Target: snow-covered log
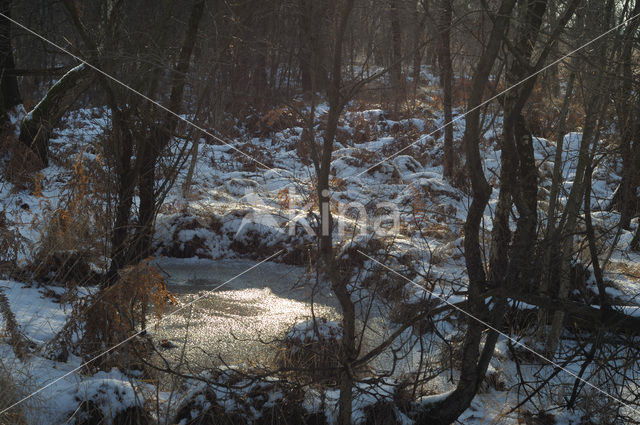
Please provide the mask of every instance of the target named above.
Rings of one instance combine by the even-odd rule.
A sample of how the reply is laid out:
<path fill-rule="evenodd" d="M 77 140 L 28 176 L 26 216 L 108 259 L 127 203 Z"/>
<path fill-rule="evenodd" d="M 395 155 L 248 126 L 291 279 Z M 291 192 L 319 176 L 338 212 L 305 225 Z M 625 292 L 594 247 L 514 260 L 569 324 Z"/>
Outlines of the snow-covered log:
<path fill-rule="evenodd" d="M 19 140 L 33 150 L 38 156 L 45 167 L 48 163 L 48 145 L 51 132 L 64 114 L 75 101 L 91 84 L 95 75 L 92 69 L 81 64 L 68 71 L 49 89 L 44 97 L 25 117 L 21 124 Z"/>

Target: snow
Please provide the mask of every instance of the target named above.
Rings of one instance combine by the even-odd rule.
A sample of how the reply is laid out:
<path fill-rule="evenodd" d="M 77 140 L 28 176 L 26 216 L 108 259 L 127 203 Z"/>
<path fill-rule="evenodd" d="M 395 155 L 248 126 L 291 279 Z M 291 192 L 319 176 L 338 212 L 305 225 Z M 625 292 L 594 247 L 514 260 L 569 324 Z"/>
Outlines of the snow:
<path fill-rule="evenodd" d="M 293 326 L 285 338 L 305 342 L 310 342 L 328 340 L 340 340 L 342 337 L 342 329 L 340 323 L 336 321 L 318 320 L 310 320 L 299 323 Z"/>
<path fill-rule="evenodd" d="M 362 111 L 347 111 L 340 127 L 353 133 L 356 120 L 366 119 L 373 129 L 371 139 L 355 145 L 343 140 L 332 155 L 332 208 L 336 225 L 335 242 L 343 260 L 370 243 L 375 221 L 383 213 L 382 202 L 390 203 L 399 218 L 400 230 L 385 233 L 395 244 L 388 250 L 395 269 L 403 266 L 397 259 L 408 255 L 425 269 L 401 271 L 414 273 L 416 285 L 407 283 L 400 287 L 400 297 L 407 306 L 433 300 L 435 308 L 444 304 L 431 294 L 455 303 L 466 301 L 466 280 L 461 231 L 471 197 L 442 178 L 442 137 L 419 135 L 414 146 L 370 171 L 364 171 L 403 146 L 390 128 L 415 126 L 421 134 L 445 123 L 439 112 L 432 122 L 418 117 L 392 122 L 381 108 Z M 180 271 L 173 287 L 189 287 L 191 280 L 219 278 L 226 275 L 217 266 L 222 261 L 240 261 L 228 267 L 238 272 L 256 263 L 238 257 L 260 259 L 277 249 L 298 250 L 313 243 L 318 208 L 313 203 L 314 192 L 313 167 L 302 165 L 295 151 L 303 132 L 299 126 L 284 130 L 263 139 L 252 139 L 245 131 L 239 141 L 267 147 L 264 153 L 275 166 L 274 170 L 243 169 L 243 157 L 227 145 L 199 144 L 193 189 L 194 199 L 185 200 L 180 191 L 187 171 L 183 170 L 158 216 L 154 242 L 159 256 L 178 251 L 192 258 L 156 260 L 161 267 Z M 31 390 L 62 378 L 39 394 L 32 412 L 34 423 L 46 411 L 53 422 L 63 423 L 83 399 L 95 401 L 107 417 L 139 402 L 135 394 L 153 390 L 130 375 L 116 370 L 91 374 L 69 373 L 82 362 L 72 355 L 67 364 L 44 359 L 38 351 L 62 329 L 70 309 L 43 294 L 45 289 L 5 279 L 0 282 L 24 334 L 38 346 L 36 352 L 25 364 L 16 359 L 6 343 L 0 344 L 3 361 L 15 371 L 27 370 L 28 380 L 16 372 L 16 380 Z M 284 277 L 279 284 L 266 278 L 293 272 L 282 264 L 269 264 L 259 279 L 250 278 L 231 284 L 214 299 L 236 307 L 223 318 L 202 310 L 197 317 L 210 331 L 194 338 L 196 348 L 205 347 L 222 329 L 240 333 L 244 330 L 264 330 L 265 320 L 284 337 L 310 342 L 321 338 L 339 340 L 342 334 L 338 317 L 324 318 L 316 323 L 306 319 L 289 326 L 287 322 L 306 310 L 305 304 L 291 295 L 282 296 L 284 284 L 294 284 Z M 26 247 L 19 260 L 24 263 L 40 242 L 43 218 L 63 200 L 70 170 L 54 163 L 43 171 L 43 196 L 16 189 L 4 181 L 0 186 L 0 209 L 6 213 L 8 222 L 26 238 Z M 95 163 L 101 156 L 91 146 L 109 124 L 108 114 L 99 109 L 74 111 L 64 118 L 67 125 L 52 138 L 52 148 L 59 155 L 79 155 L 84 163 Z M 594 171 L 592 206 L 594 226 L 601 230 L 615 225 L 620 217 L 605 207 L 620 180 L 618 164 L 601 162 Z M 518 400 L 514 390 L 500 391 L 492 389 L 478 396 L 459 421 L 471 424 L 486 424 L 501 420 L 506 424 L 518 423 L 517 416 L 500 417 Z M 483 222 L 485 234 L 491 230 L 490 224 L 497 197 L 501 153 L 494 139 L 500 136 L 496 129 L 487 129 L 482 147 L 485 173 L 494 188 Z M 632 317 L 640 317 L 637 280 L 617 271 L 606 271 L 607 294 L 620 301 L 619 309 Z M 370 387 L 361 382 L 355 392 L 353 422 L 363 421 L 367 406 L 393 397 L 393 381 Z M 561 204 L 565 203 L 572 186 L 582 134 L 570 133 L 564 137 Z M 539 167 L 542 187 L 548 189 L 556 149 L 555 142 L 534 137 L 535 157 Z M 323 411 L 334 422 L 338 391 L 309 389 L 305 394 L 305 408 L 310 412 Z M 489 370 L 506 376 L 507 388 L 517 382 L 516 370 L 503 340 L 499 342 Z M 419 343 L 432 344 L 426 337 L 417 337 L 408 330 L 399 339 L 415 343 L 397 367 L 404 372 L 414 371 L 422 354 Z M 368 332 L 378 332 L 381 338 L 398 328 L 389 319 L 394 311 L 375 304 Z M 433 394 L 419 399 L 422 405 L 433 404 L 450 396 L 452 376 L 439 375 L 430 383 Z M 633 232 L 623 231 L 610 261 L 633 266 L 640 258 L 628 250 Z M 240 403 L 221 388 L 215 389 L 228 412 L 239 408 Z M 443 320 L 438 330 L 450 340 L 457 334 L 458 325 Z M 363 305 L 374 291 L 358 287 L 353 299 Z M 566 412 L 556 415 L 557 423 L 576 424 L 576 413 Z M 263 316 L 242 317 L 241 307 L 262 308 Z M 464 119 L 454 124 L 454 139 L 459 142 L 464 131 Z M 181 396 L 194 395 L 204 387 L 192 381 Z M 391 363 L 385 358 L 373 362 L 378 371 L 386 371 Z M 522 370 L 528 378 L 540 372 L 532 364 Z M 316 107 L 317 122 L 328 110 L 327 103 Z M 266 403 L 275 403 L 281 396 L 276 390 L 269 393 Z M 407 416 L 397 411 L 401 423 L 411 423 Z M 559 376 L 553 382 L 565 384 L 572 380 Z M 519 302 L 518 309 L 533 309 L 531 305 Z M 497 116 L 493 127 L 500 128 L 501 116 Z M 18 122 L 21 112 L 17 111 L 11 122 Z M 579 364 L 570 364 L 569 369 L 579 371 Z M 428 291 L 419 287 L 436 282 Z M 201 408 L 206 408 L 206 400 L 200 395 Z M 47 288 L 60 295 L 63 288 Z M 602 241 L 610 243 L 613 237 L 607 234 Z M 364 270 L 376 270 L 369 261 Z M 165 402 L 170 395 L 163 393 L 159 396 Z M 326 305 L 335 305 L 328 295 Z M 190 245 L 198 247 L 192 252 L 187 250 Z M 399 371 L 389 380 L 401 377 Z M 353 217 L 356 210 L 364 217 Z M 554 400 L 542 399 L 551 406 Z"/>
<path fill-rule="evenodd" d="M 67 318 L 67 314 L 59 303 L 56 303 L 51 297 L 47 297 L 43 294 L 43 290 L 32 287 L 27 287 L 18 282 L 6 280 L 0 280 L 0 287 L 8 299 L 11 309 L 18 320 L 23 332 L 33 341 L 39 344 L 43 344 L 53 338 L 62 328 Z M 59 294 L 62 292 L 60 288 L 56 288 Z"/>
<path fill-rule="evenodd" d="M 85 63 L 81 63 L 68 71 L 63 77 L 54 84 L 53 84 L 49 90 L 53 90 L 64 78 L 72 74 L 82 71 L 85 67 Z M 30 121 L 33 117 L 32 112 L 38 109 L 41 103 L 45 98 L 43 97 L 24 117 L 23 120 Z"/>

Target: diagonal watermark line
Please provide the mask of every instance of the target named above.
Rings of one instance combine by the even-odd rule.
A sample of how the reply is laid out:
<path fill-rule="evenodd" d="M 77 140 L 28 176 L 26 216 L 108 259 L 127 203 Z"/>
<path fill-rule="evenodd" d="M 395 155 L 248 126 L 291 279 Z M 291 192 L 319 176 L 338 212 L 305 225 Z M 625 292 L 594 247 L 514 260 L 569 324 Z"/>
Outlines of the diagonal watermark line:
<path fill-rule="evenodd" d="M 50 382 L 2 410 L 0 416 L 25 401 L 40 393 L 60 381 L 76 372 L 131 340 L 147 331 L 151 326 L 147 326 L 129 337 L 99 354 L 70 371 Z M 214 292 L 241 276 L 258 267 L 264 263 L 274 258 L 284 252 L 284 248 L 238 274 L 208 291 L 177 309 L 159 319 L 156 320 L 153 326 L 156 326 L 165 319 L 181 311 L 199 301 L 207 297 Z"/>
<path fill-rule="evenodd" d="M 4 18 L 31 34 L 73 58 L 92 69 L 96 72 L 111 80 L 141 97 L 154 105 L 160 109 L 168 113 L 210 137 L 228 146 L 237 152 L 266 169 L 274 172 L 280 176 L 284 177 L 279 171 L 265 164 L 205 129 L 161 104 L 157 101 L 149 97 L 108 73 L 100 69 L 79 56 L 73 53 L 56 43 L 48 39 L 42 35 L 19 22 L 0 12 L 0 17 Z"/>
<path fill-rule="evenodd" d="M 515 88 L 523 84 L 532 78 L 543 72 L 549 68 L 563 61 L 567 58 L 588 46 L 640 16 L 640 13 L 634 15 L 580 46 L 528 76 L 497 94 L 449 121 L 428 134 L 381 160 L 365 170 L 352 177 L 358 177 L 368 172 L 379 165 L 395 157 L 406 150 L 419 143 L 424 139 L 431 136 L 465 117 L 470 113 L 484 106 Z"/>
<path fill-rule="evenodd" d="M 194 128 L 230 147 L 251 160 L 281 176 L 282 174 L 245 153 L 199 126 L 165 107 L 157 102 L 101 70 L 60 46 L 0 12 L 1 16 L 63 52 L 68 54 L 92 69 L 135 93 L 156 106 L 190 125 Z M 448 125 L 451 125 L 473 111 L 483 106 L 512 89 L 518 86 L 571 55 L 639 16 L 640 14 L 637 14 L 552 63 L 548 65 L 479 105 L 450 121 L 426 136 L 430 136 Z M 147 328 L 133 335 L 77 368 L 61 377 L 2 411 L 1 414 L 45 389 L 128 341 L 143 332 Z M 559 366 L 555 363 L 511 338 L 507 335 L 496 330 L 497 332 L 552 364 L 584 382 L 597 390 L 619 402 L 636 412 L 632 407 L 578 377 L 570 371 Z M 248 269 L 212 290 L 214 291 L 233 280 L 274 257 L 280 254 L 284 250 L 280 250 L 275 254 Z M 379 162 L 354 177 L 359 176 L 380 164 L 394 157 L 420 141 L 418 140 Z M 166 316 L 170 316 L 175 313 L 207 296 L 205 294 Z M 478 319 L 453 304 L 452 306 L 490 328 L 492 327 Z M 389 269 L 403 278 L 425 290 L 423 287 L 394 271 Z M 361 252 L 365 256 L 387 268 L 389 268 L 383 264 Z M 433 294 L 448 304 L 448 302 L 437 295 Z"/>
<path fill-rule="evenodd" d="M 495 332 L 503 336 L 515 344 L 521 347 L 541 359 L 556 367 L 604 395 L 623 405 L 639 415 L 640 411 L 619 398 L 612 395 L 603 390 L 569 370 L 512 337 L 456 305 L 450 302 L 445 298 L 433 292 L 377 260 L 360 250 L 357 250 L 360 254 L 398 276 L 408 282 L 427 292 L 453 308 Z"/>
<path fill-rule="evenodd" d="M 0 12 L 0 17 L 4 18 L 55 48 L 65 53 L 104 76 L 141 97 L 160 109 L 168 113 L 196 129 L 229 147 L 266 169 L 273 171 L 279 176 L 284 177 L 282 173 L 247 154 L 229 143 L 200 126 L 178 114 L 106 72 L 102 70 L 61 46 L 15 20 Z M 105 355 L 133 339 L 146 331 L 148 326 L 85 362 L 76 368 L 68 372 L 19 400 L 1 411 L 0 416 L 20 404 L 29 399 Z M 200 300 L 207 297 L 209 293 L 216 291 L 225 285 L 284 252 L 284 249 L 279 251 L 202 295 L 179 308 L 164 316 L 155 322 L 156 325 L 161 322 L 164 318 L 171 316 Z"/>

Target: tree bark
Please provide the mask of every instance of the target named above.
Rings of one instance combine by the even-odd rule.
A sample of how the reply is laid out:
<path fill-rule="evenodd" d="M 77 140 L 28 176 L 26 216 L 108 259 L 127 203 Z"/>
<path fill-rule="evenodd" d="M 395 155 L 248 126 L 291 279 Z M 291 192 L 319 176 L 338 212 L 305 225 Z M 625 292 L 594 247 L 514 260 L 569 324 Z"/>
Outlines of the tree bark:
<path fill-rule="evenodd" d="M 445 128 L 444 129 L 444 156 L 443 173 L 445 178 L 452 182 L 454 181 L 456 171 L 458 167 L 457 161 L 458 155 L 457 156 L 454 149 L 453 130 L 453 124 L 447 124 L 452 122 L 453 118 L 452 113 L 452 82 L 453 74 L 450 43 L 450 39 L 453 9 L 452 0 L 439 0 L 437 15 L 438 47 L 437 50 L 440 75 L 440 85 L 443 92 L 443 101 Z"/>
<path fill-rule="evenodd" d="M 0 121 L 6 122 L 8 113 L 13 107 L 22 103 L 15 71 L 15 64 L 11 40 L 11 32 L 10 30 L 11 22 L 6 19 L 1 19 L 0 26 L 0 92 L 2 99 L 0 114 Z M 10 17 L 12 0 L 2 0 L 0 3 L 0 11 L 5 15 Z"/>
<path fill-rule="evenodd" d="M 625 229 L 629 228 L 631 219 L 638 210 L 638 197 L 636 193 L 637 188 L 640 183 L 640 175 L 637 171 L 638 164 L 637 160 L 638 141 L 634 140 L 637 133 L 636 129 L 639 125 L 637 116 L 640 111 L 637 109 L 638 102 L 633 100 L 633 46 L 635 42 L 634 37 L 638 29 L 639 21 L 635 18 L 627 27 L 624 34 L 622 51 L 620 59 L 622 72 L 621 78 L 622 82 L 618 95 L 618 126 L 620 130 L 623 168 L 622 173 L 622 180 L 617 194 L 618 208 L 620 212 L 620 226 Z M 640 1 L 636 1 L 631 16 L 640 13 Z"/>
<path fill-rule="evenodd" d="M 156 170 L 157 163 L 161 153 L 167 146 L 178 125 L 178 118 L 174 115 L 167 112 L 161 125 L 156 126 L 151 133 L 150 138 L 146 138 L 137 155 L 138 184 L 140 200 L 139 204 L 138 223 L 130 257 L 136 261 L 147 257 L 151 255 L 154 224 L 158 206 L 155 190 Z M 171 89 L 168 110 L 178 112 L 181 108 L 186 78 L 197 35 L 199 23 L 203 14 L 205 1 L 198 0 L 193 4 L 187 28 L 176 66 L 171 75 Z"/>
<path fill-rule="evenodd" d="M 532 91 L 536 78 L 534 77 L 506 93 L 503 102 L 504 111 L 499 199 L 495 214 L 490 259 L 490 282 L 499 288 L 506 284 L 515 285 L 529 285 L 534 272 L 534 252 L 536 244 L 537 209 L 537 170 L 533 154 L 533 139 L 527 128 L 522 112 L 525 103 Z M 506 74 L 506 86 L 511 87 L 528 77 L 531 69 L 530 61 L 546 9 L 547 0 L 535 0 L 520 4 L 520 22 L 516 38 L 512 46 L 512 62 Z M 511 234 L 509 224 L 513 201 L 519 214 L 513 246 L 510 247 Z"/>
<path fill-rule="evenodd" d="M 592 142 L 599 110 L 597 96 L 593 96 L 589 103 L 580 147 L 574 182 L 560 224 L 557 229 L 558 237 L 561 241 L 561 260 L 559 276 L 559 284 L 557 288 L 557 297 L 562 300 L 567 298 L 570 287 L 570 262 L 573 246 L 575 229 L 580 211 L 580 207 L 584 194 L 584 179 L 589 157 L 589 148 Z M 554 355 L 558 345 L 561 332 L 563 327 L 565 315 L 562 311 L 555 311 L 545 346 L 546 354 L 550 356 Z"/>
<path fill-rule="evenodd" d="M 567 298 L 570 287 L 570 260 L 572 255 L 575 230 L 585 190 L 585 175 L 590 162 L 589 154 L 591 143 L 595 143 L 596 129 L 604 113 L 605 99 L 609 95 L 601 90 L 607 90 L 608 85 L 604 84 L 605 80 L 607 51 L 606 40 L 602 40 L 595 50 L 599 59 L 595 74 L 587 71 L 585 77 L 588 96 L 585 111 L 585 121 L 573 186 L 572 187 L 556 233 L 558 240 L 561 240 L 561 260 L 557 296 L 561 301 Z M 558 346 L 566 315 L 561 311 L 556 311 L 553 316 L 545 347 L 546 354 L 550 357 L 554 356 Z M 603 27 L 607 28 L 612 16 L 614 5 L 613 1 L 609 0 L 605 6 L 605 10 L 589 10 L 591 22 L 600 22 Z M 597 20 L 603 11 L 605 15 L 605 20 Z"/>
<path fill-rule="evenodd" d="M 428 11 L 420 12 L 419 9 L 420 1 L 414 3 L 415 10 L 412 11 L 414 35 L 413 36 L 413 68 L 412 72 L 413 76 L 413 97 L 417 96 L 417 91 L 421 81 L 421 67 L 424 48 L 421 47 L 422 41 L 425 36 L 425 32 L 424 28 Z M 424 7 L 428 9 L 428 3 L 424 1 Z"/>
<path fill-rule="evenodd" d="M 488 317 L 487 307 L 481 294 L 486 286 L 486 279 L 479 236 L 482 217 L 491 193 L 491 188 L 485 178 L 479 149 L 480 131 L 480 112 L 478 106 L 482 101 L 483 93 L 500 47 L 509 27 L 512 9 L 515 5 L 516 0 L 503 0 L 500 5 L 487 45 L 480 59 L 472 81 L 470 97 L 468 101 L 465 132 L 463 142 L 467 160 L 467 168 L 471 182 L 473 199 L 468 212 L 464 227 L 464 244 L 467 272 L 469 280 L 468 293 L 468 312 L 475 317 Z M 425 408 L 418 424 L 450 424 L 467 409 L 476 394 L 485 374 L 497 340 L 497 334 L 490 330 L 481 353 L 480 344 L 484 326 L 471 317 L 467 319 L 467 329 L 465 337 L 460 378 L 455 390 L 445 398 Z M 494 318 L 500 319 L 503 302 L 499 302 L 495 308 Z"/>
<path fill-rule="evenodd" d="M 118 271 L 130 263 L 128 256 L 128 240 L 130 232 L 130 219 L 135 187 L 135 176 L 132 165 L 133 147 L 134 143 L 132 134 L 129 126 L 125 121 L 123 113 L 115 103 L 113 99 L 109 99 L 112 119 L 112 128 L 111 141 L 113 149 L 112 155 L 116 177 L 116 201 L 114 225 L 111 236 L 111 250 L 110 254 L 111 262 L 108 273 L 106 285 L 110 285 L 116 282 Z"/>
<path fill-rule="evenodd" d="M 319 248 L 321 260 L 333 291 L 340 304 L 343 317 L 342 322 L 341 370 L 339 376 L 339 383 L 340 395 L 338 405 L 338 425 L 347 425 L 351 424 L 354 377 L 352 367 L 358 356 L 355 340 L 355 307 L 351 299 L 350 293 L 347 287 L 349 277 L 342 276 L 336 265 L 333 251 L 332 238 L 333 223 L 330 205 L 330 188 L 329 183 L 331 160 L 339 118 L 346 103 L 346 99 L 341 91 L 342 87 L 341 77 L 342 73 L 342 47 L 350 15 L 354 4 L 354 0 L 346 0 L 339 14 L 334 37 L 332 64 L 328 94 L 329 109 L 326 128 L 324 133 L 322 153 L 316 166 L 316 171 L 318 179 L 317 192 L 320 208 Z"/>
<path fill-rule="evenodd" d="M 547 213 L 547 227 L 543 243 L 544 248 L 542 262 L 542 273 L 540 281 L 540 288 L 539 293 L 544 296 L 548 295 L 552 278 L 557 277 L 557 264 L 561 262 L 560 248 L 560 244 L 558 239 L 556 226 L 557 222 L 557 205 L 560 188 L 564 181 L 562 173 L 563 167 L 562 157 L 564 149 L 564 138 L 566 134 L 566 119 L 572 96 L 576 75 L 573 70 L 569 76 L 559 118 L 558 131 L 556 142 L 556 149 L 554 157 L 554 166 Z M 548 317 L 548 312 L 545 308 L 541 308 L 538 313 L 538 327 L 537 335 L 538 339 L 542 340 Z"/>
<path fill-rule="evenodd" d="M 398 0 L 389 0 L 389 13 L 391 33 L 391 61 L 390 70 L 391 88 L 393 91 L 393 112 L 396 117 L 399 112 L 400 104 L 404 97 L 404 86 L 402 74 L 402 36 L 400 24 L 400 20 Z"/>
<path fill-rule="evenodd" d="M 298 54 L 300 62 L 300 72 L 302 89 L 304 93 L 311 93 L 315 91 L 323 91 L 327 86 L 328 79 L 327 70 L 323 61 L 326 50 L 323 45 L 324 37 L 324 22 L 328 6 L 326 0 L 317 1 L 309 0 L 299 0 L 300 18 L 300 46 Z"/>
<path fill-rule="evenodd" d="M 38 156 L 44 166 L 48 165 L 48 146 L 51 133 L 61 118 L 76 100 L 94 81 L 95 75 L 92 69 L 81 63 L 69 71 L 55 84 L 51 87 L 44 97 L 27 115 L 21 123 L 19 140 L 33 150 Z"/>

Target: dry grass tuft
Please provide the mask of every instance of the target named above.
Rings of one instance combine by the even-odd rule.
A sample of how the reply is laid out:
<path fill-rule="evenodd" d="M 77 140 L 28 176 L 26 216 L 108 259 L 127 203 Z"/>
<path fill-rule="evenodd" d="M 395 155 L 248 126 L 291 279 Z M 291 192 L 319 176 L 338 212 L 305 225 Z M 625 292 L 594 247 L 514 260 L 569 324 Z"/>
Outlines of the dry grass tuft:
<path fill-rule="evenodd" d="M 373 141 L 379 136 L 378 132 L 377 123 L 375 120 L 367 119 L 364 114 L 355 114 L 353 119 L 351 125 L 353 129 L 353 143 L 358 144 Z"/>
<path fill-rule="evenodd" d="M 28 355 L 28 341 L 20 331 L 17 320 L 12 310 L 11 310 L 9 302 L 3 290 L 0 287 L 0 314 L 4 320 L 6 332 L 9 336 L 9 340 L 14 352 L 18 358 L 23 359 Z"/>
<path fill-rule="evenodd" d="M 147 315 L 152 312 L 156 317 L 160 317 L 169 303 L 177 303 L 176 299 L 167 290 L 164 278 L 158 269 L 146 260 L 137 265 L 128 267 L 120 272 L 119 280 L 113 285 L 102 290 L 91 299 L 90 303 L 84 311 L 84 331 L 81 341 L 81 352 L 86 356 L 92 356 L 111 346 L 119 343 L 137 331 L 146 328 Z M 133 340 L 102 360 L 103 367 L 130 365 L 131 359 L 136 359 L 138 354 L 143 354 L 148 350 L 144 340 Z"/>
<path fill-rule="evenodd" d="M 103 190 L 104 179 L 83 165 L 81 154 L 75 161 L 72 175 L 64 190 L 64 196 L 57 207 L 53 206 L 49 199 L 42 197 L 40 202 L 44 216 L 32 224 L 39 227 L 41 232 L 40 243 L 34 255 L 31 267 L 34 276 L 37 280 L 62 283 L 69 287 L 94 283 L 95 274 L 91 272 L 89 264 L 97 261 L 99 254 L 106 252 L 106 236 L 110 226 L 108 214 L 105 214 Z"/>
<path fill-rule="evenodd" d="M 276 365 L 295 381 L 307 381 L 333 384 L 337 382 L 340 366 L 342 331 L 338 323 L 328 321 L 324 318 L 318 318 L 314 321 L 310 320 L 295 325 L 279 343 L 274 360 Z"/>
<path fill-rule="evenodd" d="M 69 348 L 73 348 L 76 353 L 87 359 L 101 353 L 107 348 L 115 346 L 138 332 L 145 330 L 148 315 L 153 314 L 159 319 L 169 304 L 177 304 L 175 297 L 167 290 L 164 278 L 158 269 L 147 259 L 136 265 L 125 268 L 121 271 L 116 283 L 89 297 L 75 299 L 72 312 L 64 327 L 48 345 L 47 350 L 50 356 L 62 361 L 66 360 Z M 91 364 L 98 369 L 109 369 L 116 366 L 125 369 L 134 369 L 140 366 L 140 358 L 149 354 L 151 349 L 150 342 L 141 334 Z M 75 347 L 71 344 L 74 335 L 82 336 Z"/>
<path fill-rule="evenodd" d="M 640 264 L 633 264 L 628 262 L 624 262 L 612 261 L 608 267 L 608 271 L 618 272 L 632 279 L 640 280 Z"/>
<path fill-rule="evenodd" d="M 361 425 L 400 425 L 404 423 L 399 417 L 398 413 L 399 413 L 397 406 L 391 401 L 379 401 L 367 407 L 364 410 L 365 418 Z"/>
<path fill-rule="evenodd" d="M 40 171 L 44 166 L 38 155 L 25 145 L 17 140 L 16 136 L 5 136 L 0 143 L 0 148 L 9 152 L 9 159 L 3 171 L 3 179 L 10 182 L 15 186 L 13 190 L 28 190 L 32 191 L 36 190 L 37 182 L 41 177 Z"/>
<path fill-rule="evenodd" d="M 26 253 L 26 240 L 17 229 L 11 227 L 7 220 L 6 215 L 4 211 L 0 211 L 0 275 L 11 275 L 15 273 L 17 269 L 17 262 L 18 258 L 21 253 Z"/>
<path fill-rule="evenodd" d="M 16 384 L 4 364 L 0 360 L 0 410 L 4 410 L 18 401 L 23 397 L 22 392 Z M 0 416 L 0 425 L 26 425 L 26 421 L 19 406 L 15 406 L 7 412 L 1 415 Z"/>
<path fill-rule="evenodd" d="M 296 112 L 288 106 L 280 106 L 269 110 L 260 119 L 257 131 L 260 136 L 268 136 L 286 129 L 299 126 L 301 123 Z"/>

